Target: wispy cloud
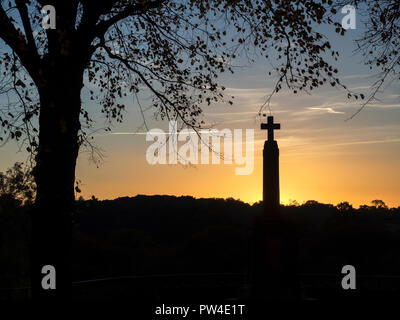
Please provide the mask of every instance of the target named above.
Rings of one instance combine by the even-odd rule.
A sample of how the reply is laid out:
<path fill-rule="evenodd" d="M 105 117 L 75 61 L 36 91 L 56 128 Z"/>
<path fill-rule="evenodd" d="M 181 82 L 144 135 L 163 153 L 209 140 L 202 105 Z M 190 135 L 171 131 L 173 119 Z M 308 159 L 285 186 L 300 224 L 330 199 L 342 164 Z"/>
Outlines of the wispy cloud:
<path fill-rule="evenodd" d="M 390 143 L 395 143 L 400 142 L 400 138 L 395 138 L 393 139 L 387 139 L 375 140 L 357 141 L 344 142 L 342 143 L 329 144 L 329 146 L 341 146 L 354 145 L 371 144 Z"/>
<path fill-rule="evenodd" d="M 400 108 L 400 103 L 391 104 L 387 103 L 383 103 L 381 104 L 374 104 L 368 105 L 368 107 L 381 108 Z"/>
<path fill-rule="evenodd" d="M 330 107 L 309 107 L 306 109 L 310 110 L 323 111 L 327 113 L 336 114 L 342 114 L 346 113 L 344 112 L 337 111 Z"/>

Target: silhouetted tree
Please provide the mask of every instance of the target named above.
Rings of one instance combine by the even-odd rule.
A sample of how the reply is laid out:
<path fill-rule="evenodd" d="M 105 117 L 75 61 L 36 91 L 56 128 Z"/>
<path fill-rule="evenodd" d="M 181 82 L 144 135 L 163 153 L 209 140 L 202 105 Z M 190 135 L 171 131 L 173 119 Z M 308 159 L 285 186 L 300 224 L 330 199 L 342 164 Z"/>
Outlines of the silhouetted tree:
<path fill-rule="evenodd" d="M 20 205 L 27 205 L 32 204 L 36 192 L 36 188 L 33 177 L 30 173 L 30 170 L 24 169 L 23 163 L 16 162 L 13 167 L 9 169 L 4 173 L 0 172 L 0 198 L 3 199 L 7 198 L 11 199 L 15 201 Z"/>
<path fill-rule="evenodd" d="M 349 203 L 347 202 L 342 202 L 340 203 L 336 206 L 339 211 L 340 212 L 347 213 L 352 211 L 353 210 L 353 206 Z"/>
<path fill-rule="evenodd" d="M 362 0 L 339 0 L 336 5 L 338 8 L 347 4 L 355 5 L 357 9 L 358 24 L 363 23 L 364 30 L 362 36 L 356 40 L 357 48 L 356 52 L 361 54 L 364 58 L 364 63 L 369 66 L 371 70 L 377 67 L 380 71 L 377 75 L 377 79 L 372 86 L 371 91 L 369 95 L 362 104 L 360 108 L 353 114 L 351 118 L 358 114 L 365 106 L 376 100 L 376 95 L 392 82 L 400 80 L 400 2 L 397 0 L 382 0 L 378 1 Z"/>
<path fill-rule="evenodd" d="M 370 202 L 378 209 L 388 209 L 388 206 L 386 205 L 384 201 L 380 200 L 374 200 Z"/>
<path fill-rule="evenodd" d="M 17 162 L 10 168 L 4 172 L 0 172 L 0 270 L 0 279 L 1 287 L 7 287 L 24 286 L 28 285 L 29 276 L 28 261 L 28 248 L 30 229 L 28 210 L 33 201 L 35 193 L 35 185 L 31 174 L 29 168 L 26 169 L 22 163 Z"/>

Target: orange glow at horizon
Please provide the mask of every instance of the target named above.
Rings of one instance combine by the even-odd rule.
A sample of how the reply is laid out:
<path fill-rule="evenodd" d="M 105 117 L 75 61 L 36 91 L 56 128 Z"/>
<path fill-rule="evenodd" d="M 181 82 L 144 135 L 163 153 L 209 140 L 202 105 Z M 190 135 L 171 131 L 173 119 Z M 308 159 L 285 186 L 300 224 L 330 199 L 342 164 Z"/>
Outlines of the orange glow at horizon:
<path fill-rule="evenodd" d="M 369 205 L 372 200 L 381 199 L 390 207 L 400 206 L 400 172 L 397 161 L 389 158 L 391 150 L 386 151 L 378 146 L 373 146 L 381 151 L 373 156 L 364 154 L 366 150 L 355 150 L 352 145 L 333 149 L 304 146 L 294 152 L 283 143 L 280 149 L 280 181 L 281 203 L 286 204 L 295 199 L 300 204 L 308 200 L 314 200 L 324 203 L 336 204 L 346 200 L 356 207 L 363 204 Z M 125 196 L 134 196 L 138 194 L 157 195 L 192 196 L 198 198 L 235 198 L 251 204 L 262 200 L 262 160 L 261 155 L 262 143 L 256 143 L 254 172 L 247 176 L 235 176 L 236 164 L 228 165 L 197 165 L 193 167 L 186 167 L 182 165 L 150 165 L 146 162 L 144 154 L 134 155 L 126 151 L 110 155 L 100 168 L 90 165 L 84 160 L 79 163 L 77 177 L 83 181 L 83 198 L 89 198 L 93 195 L 100 199 L 112 199 Z"/>

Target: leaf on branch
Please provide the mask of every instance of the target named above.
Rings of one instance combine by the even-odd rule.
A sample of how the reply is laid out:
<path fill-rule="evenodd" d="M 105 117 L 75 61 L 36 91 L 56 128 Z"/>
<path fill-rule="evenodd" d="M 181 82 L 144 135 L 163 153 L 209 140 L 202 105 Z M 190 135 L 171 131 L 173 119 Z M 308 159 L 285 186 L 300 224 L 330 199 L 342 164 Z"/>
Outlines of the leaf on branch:
<path fill-rule="evenodd" d="M 26 87 L 26 86 L 19 78 L 15 84 L 16 86 L 20 86 L 24 88 Z"/>

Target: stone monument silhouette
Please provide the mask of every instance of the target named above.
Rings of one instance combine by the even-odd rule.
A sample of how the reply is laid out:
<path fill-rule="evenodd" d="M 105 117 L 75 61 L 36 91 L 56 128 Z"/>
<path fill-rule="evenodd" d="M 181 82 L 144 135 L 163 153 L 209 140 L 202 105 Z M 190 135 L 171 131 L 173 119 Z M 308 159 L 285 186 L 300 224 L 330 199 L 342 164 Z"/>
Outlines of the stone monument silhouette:
<path fill-rule="evenodd" d="M 274 130 L 280 130 L 280 124 L 274 122 L 273 116 L 268 116 L 267 123 L 261 123 L 261 130 L 268 130 L 268 140 L 265 141 L 263 152 L 263 208 L 258 215 L 254 217 L 252 232 L 252 265 L 250 277 L 252 296 L 253 299 L 264 299 L 275 300 L 296 299 L 298 285 L 296 267 L 297 237 L 293 227 L 282 219 L 280 212 L 279 159 L 279 150 L 277 141 L 274 140 Z"/>
<path fill-rule="evenodd" d="M 263 198 L 264 214 L 272 218 L 277 218 L 279 215 L 280 198 L 279 183 L 279 150 L 277 142 L 274 139 L 274 130 L 280 130 L 280 124 L 274 123 L 273 116 L 268 116 L 267 123 L 261 123 L 261 130 L 268 130 L 268 140 L 265 140 L 263 152 Z"/>

